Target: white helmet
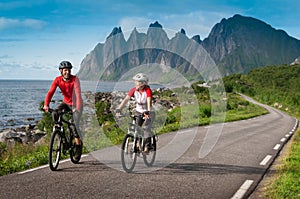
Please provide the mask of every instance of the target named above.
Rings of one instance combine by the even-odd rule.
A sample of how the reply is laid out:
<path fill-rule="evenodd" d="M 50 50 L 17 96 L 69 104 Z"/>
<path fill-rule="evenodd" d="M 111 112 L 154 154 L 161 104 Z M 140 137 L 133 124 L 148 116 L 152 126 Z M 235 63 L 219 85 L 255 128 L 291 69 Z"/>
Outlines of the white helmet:
<path fill-rule="evenodd" d="M 133 80 L 140 82 L 146 82 L 144 83 L 148 84 L 149 79 L 146 75 L 142 73 L 140 73 L 136 74 L 133 78 Z"/>

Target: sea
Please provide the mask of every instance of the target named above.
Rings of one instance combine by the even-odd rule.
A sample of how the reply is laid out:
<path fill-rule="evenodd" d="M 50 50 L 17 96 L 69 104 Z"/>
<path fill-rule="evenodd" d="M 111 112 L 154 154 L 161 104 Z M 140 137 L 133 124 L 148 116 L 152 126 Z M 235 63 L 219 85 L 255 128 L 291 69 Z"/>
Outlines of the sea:
<path fill-rule="evenodd" d="M 39 110 L 39 106 L 44 99 L 51 85 L 52 80 L 0 80 L 0 131 L 4 129 L 11 128 L 15 128 L 25 126 L 29 124 L 34 124 L 42 118 L 43 112 Z M 91 93 L 100 92 L 127 91 L 134 86 L 133 82 L 125 82 L 119 83 L 119 82 L 85 81 L 81 81 L 81 87 L 82 93 L 87 92 L 93 92 Z M 52 99 L 56 101 L 59 101 L 63 99 L 63 97 L 60 91 L 58 87 Z"/>

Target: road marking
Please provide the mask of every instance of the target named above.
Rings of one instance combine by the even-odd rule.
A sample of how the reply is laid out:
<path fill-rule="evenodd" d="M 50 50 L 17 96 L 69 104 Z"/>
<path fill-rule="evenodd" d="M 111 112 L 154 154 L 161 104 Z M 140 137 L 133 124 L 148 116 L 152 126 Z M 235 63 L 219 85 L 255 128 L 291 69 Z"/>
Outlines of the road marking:
<path fill-rule="evenodd" d="M 293 131 L 290 131 L 289 134 L 293 134 Z"/>
<path fill-rule="evenodd" d="M 179 134 L 188 133 L 194 131 L 192 130 L 185 130 L 187 131 L 181 131 L 177 133 Z"/>
<path fill-rule="evenodd" d="M 287 138 L 291 135 L 288 134 L 286 134 L 285 137 Z"/>
<path fill-rule="evenodd" d="M 284 142 L 286 141 L 286 138 L 283 138 L 279 141 Z"/>
<path fill-rule="evenodd" d="M 16 173 L 20 175 L 21 174 L 23 174 L 35 171 L 41 169 L 48 167 L 50 165 L 46 164 L 48 165 L 45 165 L 34 168 L 23 171 Z M 70 161 L 70 159 L 66 159 L 61 161 L 60 162 L 60 163 L 64 163 L 65 162 Z M 81 158 L 89 156 L 87 155 L 89 154 L 85 154 L 81 156 Z"/>
<path fill-rule="evenodd" d="M 31 169 L 20 172 L 17 174 L 23 174 L 31 172 L 44 168 L 48 167 L 48 165 L 45 165 Z"/>
<path fill-rule="evenodd" d="M 271 155 L 267 155 L 261 162 L 260 165 L 266 165 L 267 163 L 272 157 Z"/>
<path fill-rule="evenodd" d="M 252 180 L 246 180 L 241 186 L 239 189 L 234 195 L 231 199 L 239 199 L 243 198 L 244 195 L 250 187 L 254 181 Z"/>
<path fill-rule="evenodd" d="M 279 149 L 281 145 L 280 144 L 276 144 L 273 149 L 276 150 L 278 150 Z"/>

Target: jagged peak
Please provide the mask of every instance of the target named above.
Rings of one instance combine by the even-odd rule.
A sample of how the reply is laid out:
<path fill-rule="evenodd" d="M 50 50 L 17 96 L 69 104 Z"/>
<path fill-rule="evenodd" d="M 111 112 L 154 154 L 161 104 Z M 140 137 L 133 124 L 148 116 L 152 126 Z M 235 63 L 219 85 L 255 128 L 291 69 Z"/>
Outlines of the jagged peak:
<path fill-rule="evenodd" d="M 180 33 L 186 35 L 186 33 L 184 29 L 182 28 L 181 27 Z"/>
<path fill-rule="evenodd" d="M 198 43 L 200 44 L 201 42 L 200 35 L 195 35 L 191 38 L 194 40 Z"/>
<path fill-rule="evenodd" d="M 158 21 L 155 21 L 155 23 L 151 23 L 149 26 L 150 28 L 153 27 L 159 28 L 163 28 L 161 24 L 160 25 Z"/>
<path fill-rule="evenodd" d="M 131 38 L 132 35 L 136 35 L 140 33 L 138 32 L 136 27 L 135 26 L 130 35 Z"/>
<path fill-rule="evenodd" d="M 122 33 L 122 31 L 121 27 L 114 27 L 112 31 L 107 38 L 107 39 L 117 34 Z"/>

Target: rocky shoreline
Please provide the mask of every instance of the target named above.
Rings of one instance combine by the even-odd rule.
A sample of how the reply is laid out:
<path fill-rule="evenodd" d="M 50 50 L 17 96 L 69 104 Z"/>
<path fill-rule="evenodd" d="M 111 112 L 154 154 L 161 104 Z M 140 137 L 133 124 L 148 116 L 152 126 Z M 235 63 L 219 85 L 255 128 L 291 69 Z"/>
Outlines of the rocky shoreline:
<path fill-rule="evenodd" d="M 22 127 L 11 128 L 7 128 L 0 130 L 0 142 L 16 143 L 14 142 L 25 144 L 32 143 L 36 144 L 42 141 L 47 132 L 39 130 L 37 125 L 39 121 L 36 121 L 36 124 L 28 124 Z M 110 104 L 108 109 L 104 110 L 103 114 L 109 114 L 122 100 L 126 96 L 127 92 L 113 92 L 115 93 L 107 92 L 98 92 L 96 93 L 88 92 L 83 93 L 84 107 L 84 114 L 89 115 L 95 115 L 95 103 L 99 101 L 105 102 Z M 173 101 L 172 102 L 162 98 L 161 95 L 164 92 L 169 92 L 171 96 L 176 97 L 176 93 L 173 93 L 170 89 L 166 88 L 160 88 L 155 90 L 156 91 L 153 97 L 153 104 L 164 108 L 169 111 L 178 106 L 179 106 L 177 100 Z M 84 121 L 83 131 L 88 130 L 89 126 L 89 121 Z M 134 101 L 131 101 L 130 106 L 134 107 Z"/>
<path fill-rule="evenodd" d="M 42 131 L 37 128 L 37 125 L 33 125 L 29 124 L 28 125 L 24 127 L 12 128 L 3 129 L 0 133 L 0 142 L 7 142 L 12 143 L 17 142 L 25 144 L 32 143 L 36 143 L 40 141 L 46 134 L 46 132 Z"/>

